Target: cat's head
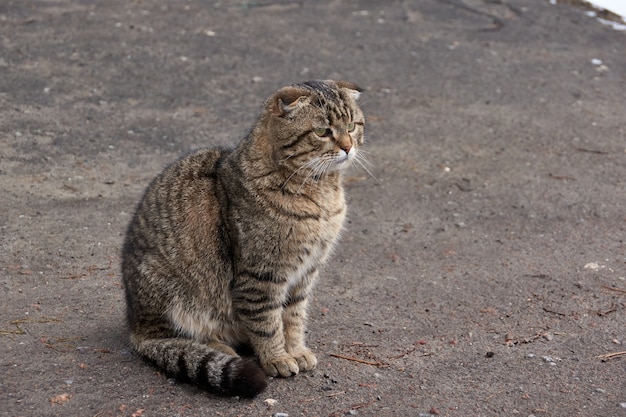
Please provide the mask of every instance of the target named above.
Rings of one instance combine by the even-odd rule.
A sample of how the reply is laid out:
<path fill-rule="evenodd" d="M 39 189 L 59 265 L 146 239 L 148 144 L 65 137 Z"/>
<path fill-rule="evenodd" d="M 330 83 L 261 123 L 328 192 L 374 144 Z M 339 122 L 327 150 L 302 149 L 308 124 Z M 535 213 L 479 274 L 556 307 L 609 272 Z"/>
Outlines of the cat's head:
<path fill-rule="evenodd" d="M 275 162 L 290 172 L 314 178 L 320 178 L 329 173 L 341 170 L 358 158 L 358 151 L 363 142 L 364 132 L 364 116 L 357 103 L 361 90 L 357 85 L 349 82 L 328 80 L 324 81 L 311 81 L 279 89 L 266 103 L 266 116 L 271 125 L 273 155 Z"/>

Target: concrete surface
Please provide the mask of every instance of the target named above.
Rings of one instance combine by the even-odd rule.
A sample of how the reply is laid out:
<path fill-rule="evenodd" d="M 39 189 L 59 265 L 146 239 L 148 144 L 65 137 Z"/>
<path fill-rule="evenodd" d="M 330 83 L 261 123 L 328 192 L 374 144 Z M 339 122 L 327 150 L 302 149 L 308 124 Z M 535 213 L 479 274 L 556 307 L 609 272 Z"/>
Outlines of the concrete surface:
<path fill-rule="evenodd" d="M 626 347 L 626 34 L 603 26 L 574 7 L 527 0 L 311 1 L 3 0 L 0 7 L 0 416 L 270 416 L 285 413 L 294 416 L 626 416 Z M 147 184 L 165 165 L 193 148 L 235 144 L 246 132 L 266 96 L 282 85 L 318 78 L 347 79 L 366 87 L 362 102 L 367 118 L 365 149 L 377 180 L 355 167 L 347 177 L 350 220 L 333 260 L 325 269 L 312 301 L 309 343 L 320 359 L 318 370 L 289 379 L 272 380 L 267 391 L 252 401 L 218 397 L 170 380 L 129 352 L 123 315 L 124 303 L 118 267 L 121 241 L 129 216 Z"/>

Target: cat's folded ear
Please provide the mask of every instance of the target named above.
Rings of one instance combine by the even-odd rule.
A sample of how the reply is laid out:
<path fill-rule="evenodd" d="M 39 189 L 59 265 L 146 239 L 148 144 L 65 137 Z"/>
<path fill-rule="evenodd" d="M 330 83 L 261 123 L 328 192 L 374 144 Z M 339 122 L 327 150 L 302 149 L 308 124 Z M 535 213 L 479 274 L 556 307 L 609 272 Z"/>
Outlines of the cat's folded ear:
<path fill-rule="evenodd" d="M 347 90 L 348 94 L 355 100 L 357 100 L 360 96 L 363 89 L 356 84 L 351 82 L 343 81 L 336 81 L 336 84 L 339 88 Z"/>
<path fill-rule="evenodd" d="M 276 92 L 272 97 L 269 104 L 270 111 L 276 116 L 283 117 L 306 104 L 311 93 L 309 91 L 295 87 L 283 87 Z"/>

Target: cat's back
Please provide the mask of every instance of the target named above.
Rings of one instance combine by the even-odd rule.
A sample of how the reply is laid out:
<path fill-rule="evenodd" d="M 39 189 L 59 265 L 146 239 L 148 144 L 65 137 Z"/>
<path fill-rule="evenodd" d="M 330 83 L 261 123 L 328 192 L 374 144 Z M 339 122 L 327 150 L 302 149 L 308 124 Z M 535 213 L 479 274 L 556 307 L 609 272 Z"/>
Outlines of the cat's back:
<path fill-rule="evenodd" d="M 204 149 L 192 153 L 173 163 L 153 180 L 143 197 L 129 226 L 123 250 L 123 274 L 126 280 L 132 280 L 138 269 L 145 268 L 148 262 L 159 268 L 179 270 L 181 264 L 194 265 L 200 259 L 206 259 L 207 255 L 227 260 L 229 251 L 221 215 L 222 209 L 218 195 L 219 184 L 217 178 L 218 164 L 229 151 L 218 149 Z"/>

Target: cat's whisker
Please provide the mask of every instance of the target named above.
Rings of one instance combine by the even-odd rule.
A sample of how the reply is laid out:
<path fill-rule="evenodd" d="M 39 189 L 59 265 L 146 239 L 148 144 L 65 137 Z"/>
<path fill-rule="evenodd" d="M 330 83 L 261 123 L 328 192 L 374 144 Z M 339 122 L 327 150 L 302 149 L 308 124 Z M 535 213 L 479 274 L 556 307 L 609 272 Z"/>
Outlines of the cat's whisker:
<path fill-rule="evenodd" d="M 297 191 L 299 193 L 309 179 L 310 178 L 314 178 L 318 172 L 321 161 L 323 161 L 323 157 L 317 157 L 309 161 L 302 167 L 300 168 L 310 168 L 309 172 L 304 179 Z"/>
<path fill-rule="evenodd" d="M 302 189 L 305 185 L 309 178 L 311 178 L 313 175 L 313 170 L 310 170 L 309 172 L 304 179 L 297 190 L 297 193 L 300 193 Z"/>
<path fill-rule="evenodd" d="M 281 190 L 284 189 L 284 188 L 291 179 L 293 177 L 299 172 L 310 167 L 316 163 L 316 158 L 314 158 L 303 165 L 299 167 L 286 179 L 281 188 Z M 305 177 L 305 181 L 306 183 L 306 179 Z M 297 190 L 300 191 L 300 190 L 301 189 Z M 308 174 L 307 177 L 308 179 Z"/>
<path fill-rule="evenodd" d="M 359 155 L 359 153 L 357 153 L 355 159 L 354 157 L 354 161 L 364 169 L 378 184 L 382 184 L 380 180 L 374 175 L 366 165 L 366 164 L 371 166 L 371 164 L 363 155 Z"/>
<path fill-rule="evenodd" d="M 320 159 L 319 163 L 316 168 L 316 177 L 321 177 L 325 175 L 329 170 L 328 168 L 334 163 L 334 157 L 329 155 L 325 155 L 320 158 Z"/>
<path fill-rule="evenodd" d="M 372 153 L 361 150 L 360 150 L 356 153 L 355 158 L 360 160 L 366 163 L 370 166 L 373 164 L 367 159 L 367 155 L 372 155 Z"/>
<path fill-rule="evenodd" d="M 315 159 L 315 164 L 312 168 L 310 173 L 306 176 L 305 182 L 310 178 L 319 179 L 326 175 L 329 171 L 330 172 L 332 167 L 335 163 L 335 157 L 330 155 L 324 155 Z"/>

